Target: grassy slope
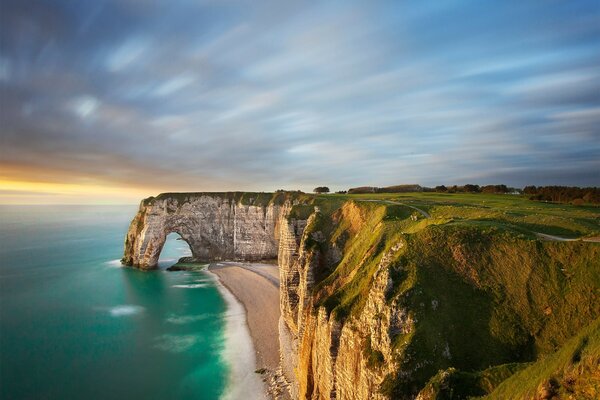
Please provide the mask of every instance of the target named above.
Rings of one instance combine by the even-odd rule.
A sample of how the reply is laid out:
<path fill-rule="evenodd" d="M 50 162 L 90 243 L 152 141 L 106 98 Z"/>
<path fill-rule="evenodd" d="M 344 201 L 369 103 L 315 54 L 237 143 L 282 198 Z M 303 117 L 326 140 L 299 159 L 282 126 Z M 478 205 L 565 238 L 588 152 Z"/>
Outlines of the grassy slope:
<path fill-rule="evenodd" d="M 402 231 L 410 225 L 408 218 L 413 212 L 410 208 L 399 206 L 392 206 L 375 203 L 360 203 L 348 202 L 340 209 L 328 216 L 324 214 L 322 223 L 312 229 L 324 231 L 329 238 L 330 246 L 334 245 L 341 250 L 343 257 L 333 268 L 320 271 L 317 277 L 317 286 L 315 290 L 318 303 L 323 305 L 337 318 L 342 320 L 351 315 L 360 312 L 368 294 L 372 279 L 382 255 L 393 245 L 401 235 Z"/>
<path fill-rule="evenodd" d="M 540 391 L 540 387 L 551 387 L 552 392 L 562 398 L 595 399 L 600 398 L 600 317 L 587 327 L 581 330 L 579 334 L 571 339 L 555 353 L 545 357 L 514 375 L 499 385 L 487 398 L 492 399 L 533 398 Z"/>
<path fill-rule="evenodd" d="M 446 221 L 460 221 L 479 222 L 493 225 L 506 226 L 519 230 L 525 234 L 529 234 L 533 231 L 567 237 L 600 236 L 600 206 L 575 206 L 531 201 L 524 197 L 515 195 L 477 194 L 414 193 L 405 194 L 328 195 L 328 197 L 351 199 L 370 199 L 393 200 L 418 207 L 430 213 L 433 220 Z"/>
<path fill-rule="evenodd" d="M 597 292 L 600 287 L 600 245 L 580 242 L 543 242 L 521 238 L 513 232 L 496 228 L 485 230 L 470 225 L 460 226 L 452 225 L 431 227 L 411 236 L 403 262 L 408 270 L 417 275 L 410 290 L 405 296 L 407 304 L 419 322 L 409 340 L 398 342 L 403 355 L 403 370 L 414 370 L 413 378 L 404 382 L 395 380 L 395 393 L 410 391 L 413 386 L 420 386 L 439 371 L 452 367 L 468 372 L 475 372 L 502 363 L 533 361 L 539 356 L 553 352 L 591 320 L 600 314 L 600 299 Z M 441 350 L 447 344 L 451 357 L 445 357 Z M 430 306 L 434 300 L 438 305 L 435 310 Z M 427 365 L 418 364 L 427 359 Z"/>
<path fill-rule="evenodd" d="M 517 369 L 518 365 L 498 366 L 505 363 L 533 361 L 539 356 L 553 352 L 589 321 L 600 314 L 600 244 L 579 242 L 543 242 L 536 239 L 532 231 L 575 236 L 597 236 L 600 231 L 599 220 L 600 208 L 534 203 L 517 196 L 419 193 L 396 195 L 375 194 L 318 196 L 313 203 L 328 207 L 311 229 L 324 232 L 328 242 L 322 249 L 334 246 L 342 250 L 343 258 L 333 266 L 325 264 L 318 274 L 315 295 L 318 304 L 324 305 L 337 318 L 343 320 L 361 311 L 381 256 L 397 240 L 408 242 L 407 250 L 391 265 L 395 284 L 389 299 L 396 297 L 410 310 L 417 321 L 415 331 L 405 337 L 400 335 L 395 338 L 396 350 L 404 371 L 413 371 L 411 378 L 388 377 L 383 389 L 393 396 L 417 391 L 440 371 L 456 367 L 457 382 L 470 382 L 471 389 L 480 387 L 481 376 L 487 377 L 486 392 Z M 407 207 L 373 202 L 346 202 L 350 199 L 384 199 L 397 201 L 424 209 L 431 214 L 432 218 L 413 221 L 408 218 L 415 211 Z M 447 346 L 450 356 L 443 354 Z"/>

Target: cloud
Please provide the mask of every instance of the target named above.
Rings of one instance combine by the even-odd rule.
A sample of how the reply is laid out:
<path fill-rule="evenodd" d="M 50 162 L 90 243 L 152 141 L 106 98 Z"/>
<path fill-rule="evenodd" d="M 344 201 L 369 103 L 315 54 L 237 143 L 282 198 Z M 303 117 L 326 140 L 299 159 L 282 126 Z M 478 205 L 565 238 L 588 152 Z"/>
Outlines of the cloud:
<path fill-rule="evenodd" d="M 0 165 L 4 179 L 135 187 L 150 190 L 271 190 L 283 187 L 309 190 L 319 183 L 338 189 L 361 184 L 385 185 L 406 182 L 436 184 L 471 179 L 481 183 L 499 179 L 510 185 L 553 181 L 583 185 L 599 184 L 598 177 L 588 173 L 599 152 L 600 75 L 597 71 L 600 10 L 587 0 L 548 5 L 496 3 L 492 5 L 463 1 L 452 7 L 443 4 L 347 3 L 308 5 L 302 2 L 259 2 L 249 9 L 240 2 L 177 2 L 170 4 L 107 1 L 102 3 L 34 2 L 27 8 L 17 1 L 5 1 L 1 18 L 0 86 L 2 145 Z M 569 167 L 569 174 L 556 171 L 557 161 Z"/>

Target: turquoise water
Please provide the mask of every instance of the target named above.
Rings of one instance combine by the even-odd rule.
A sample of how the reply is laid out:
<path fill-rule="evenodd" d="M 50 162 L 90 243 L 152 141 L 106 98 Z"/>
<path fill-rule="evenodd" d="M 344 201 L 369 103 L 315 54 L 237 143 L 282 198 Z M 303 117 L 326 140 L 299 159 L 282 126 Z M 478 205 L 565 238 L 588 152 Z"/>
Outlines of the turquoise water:
<path fill-rule="evenodd" d="M 228 369 L 222 357 L 226 306 L 209 274 L 201 272 L 142 272 L 129 268 L 121 268 L 116 260 L 122 256 L 124 235 L 137 206 L 0 206 L 0 397 L 5 399 L 217 399 L 224 390 Z M 160 258 L 175 259 L 189 252 L 186 243 L 170 237 Z M 161 262 L 163 268 L 173 262 Z"/>

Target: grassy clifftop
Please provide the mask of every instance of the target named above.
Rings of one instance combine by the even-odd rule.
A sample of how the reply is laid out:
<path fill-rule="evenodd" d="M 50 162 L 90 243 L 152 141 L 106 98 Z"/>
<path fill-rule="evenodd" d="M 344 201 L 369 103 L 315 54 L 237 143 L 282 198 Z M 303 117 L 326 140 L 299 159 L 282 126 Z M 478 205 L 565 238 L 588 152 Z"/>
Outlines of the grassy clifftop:
<path fill-rule="evenodd" d="M 205 196 L 218 197 L 231 202 L 244 205 L 267 206 L 272 204 L 279 205 L 283 204 L 287 200 L 297 200 L 303 202 L 307 202 L 313 200 L 314 195 L 291 191 L 289 192 L 284 191 L 272 192 L 241 192 L 174 192 L 162 193 L 154 197 L 150 197 L 143 200 L 143 204 L 147 205 L 151 204 L 155 201 L 165 200 L 170 199 L 182 203 L 194 198 Z"/>
<path fill-rule="evenodd" d="M 458 195 L 417 193 L 401 195 L 318 196 L 313 203 L 321 203 L 321 213 L 307 229 L 323 236 L 320 241 L 307 241 L 306 246 L 318 246 L 323 259 L 316 274 L 315 301 L 341 322 L 360 315 L 382 258 L 395 243 L 403 243 L 402 250 L 395 253 L 389 267 L 392 284 L 386 295 L 387 300 L 405 308 L 416 323 L 409 334 L 396 333 L 393 338 L 394 356 L 401 367 L 398 373 L 387 376 L 381 390 L 393 399 L 428 388 L 431 395 L 422 398 L 460 398 L 489 394 L 504 380 L 535 362 L 546 358 L 558 351 L 600 314 L 600 243 L 579 241 L 545 241 L 537 233 L 592 238 L 600 234 L 600 208 L 534 203 L 517 196 L 503 195 Z M 372 367 L 376 369 L 381 357 L 373 357 Z M 445 391 L 434 391 L 435 387 L 443 387 Z"/>

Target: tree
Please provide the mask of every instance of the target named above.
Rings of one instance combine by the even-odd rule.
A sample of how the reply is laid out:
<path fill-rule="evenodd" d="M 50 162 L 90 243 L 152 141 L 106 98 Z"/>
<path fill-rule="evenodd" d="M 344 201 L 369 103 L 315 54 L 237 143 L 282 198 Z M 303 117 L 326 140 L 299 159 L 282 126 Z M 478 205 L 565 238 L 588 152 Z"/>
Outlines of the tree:
<path fill-rule="evenodd" d="M 329 188 L 325 186 L 320 186 L 322 187 L 316 187 L 313 191 L 313 192 L 318 193 L 329 193 L 330 191 L 330 189 Z"/>
<path fill-rule="evenodd" d="M 465 192 L 472 193 L 476 193 L 480 191 L 480 187 L 478 185 L 470 184 L 466 184 L 465 186 L 464 184 L 463 191 Z"/>
<path fill-rule="evenodd" d="M 481 190 L 484 193 L 506 193 L 510 192 L 509 188 L 505 185 L 503 184 L 499 184 L 501 185 L 487 185 L 482 187 Z"/>

